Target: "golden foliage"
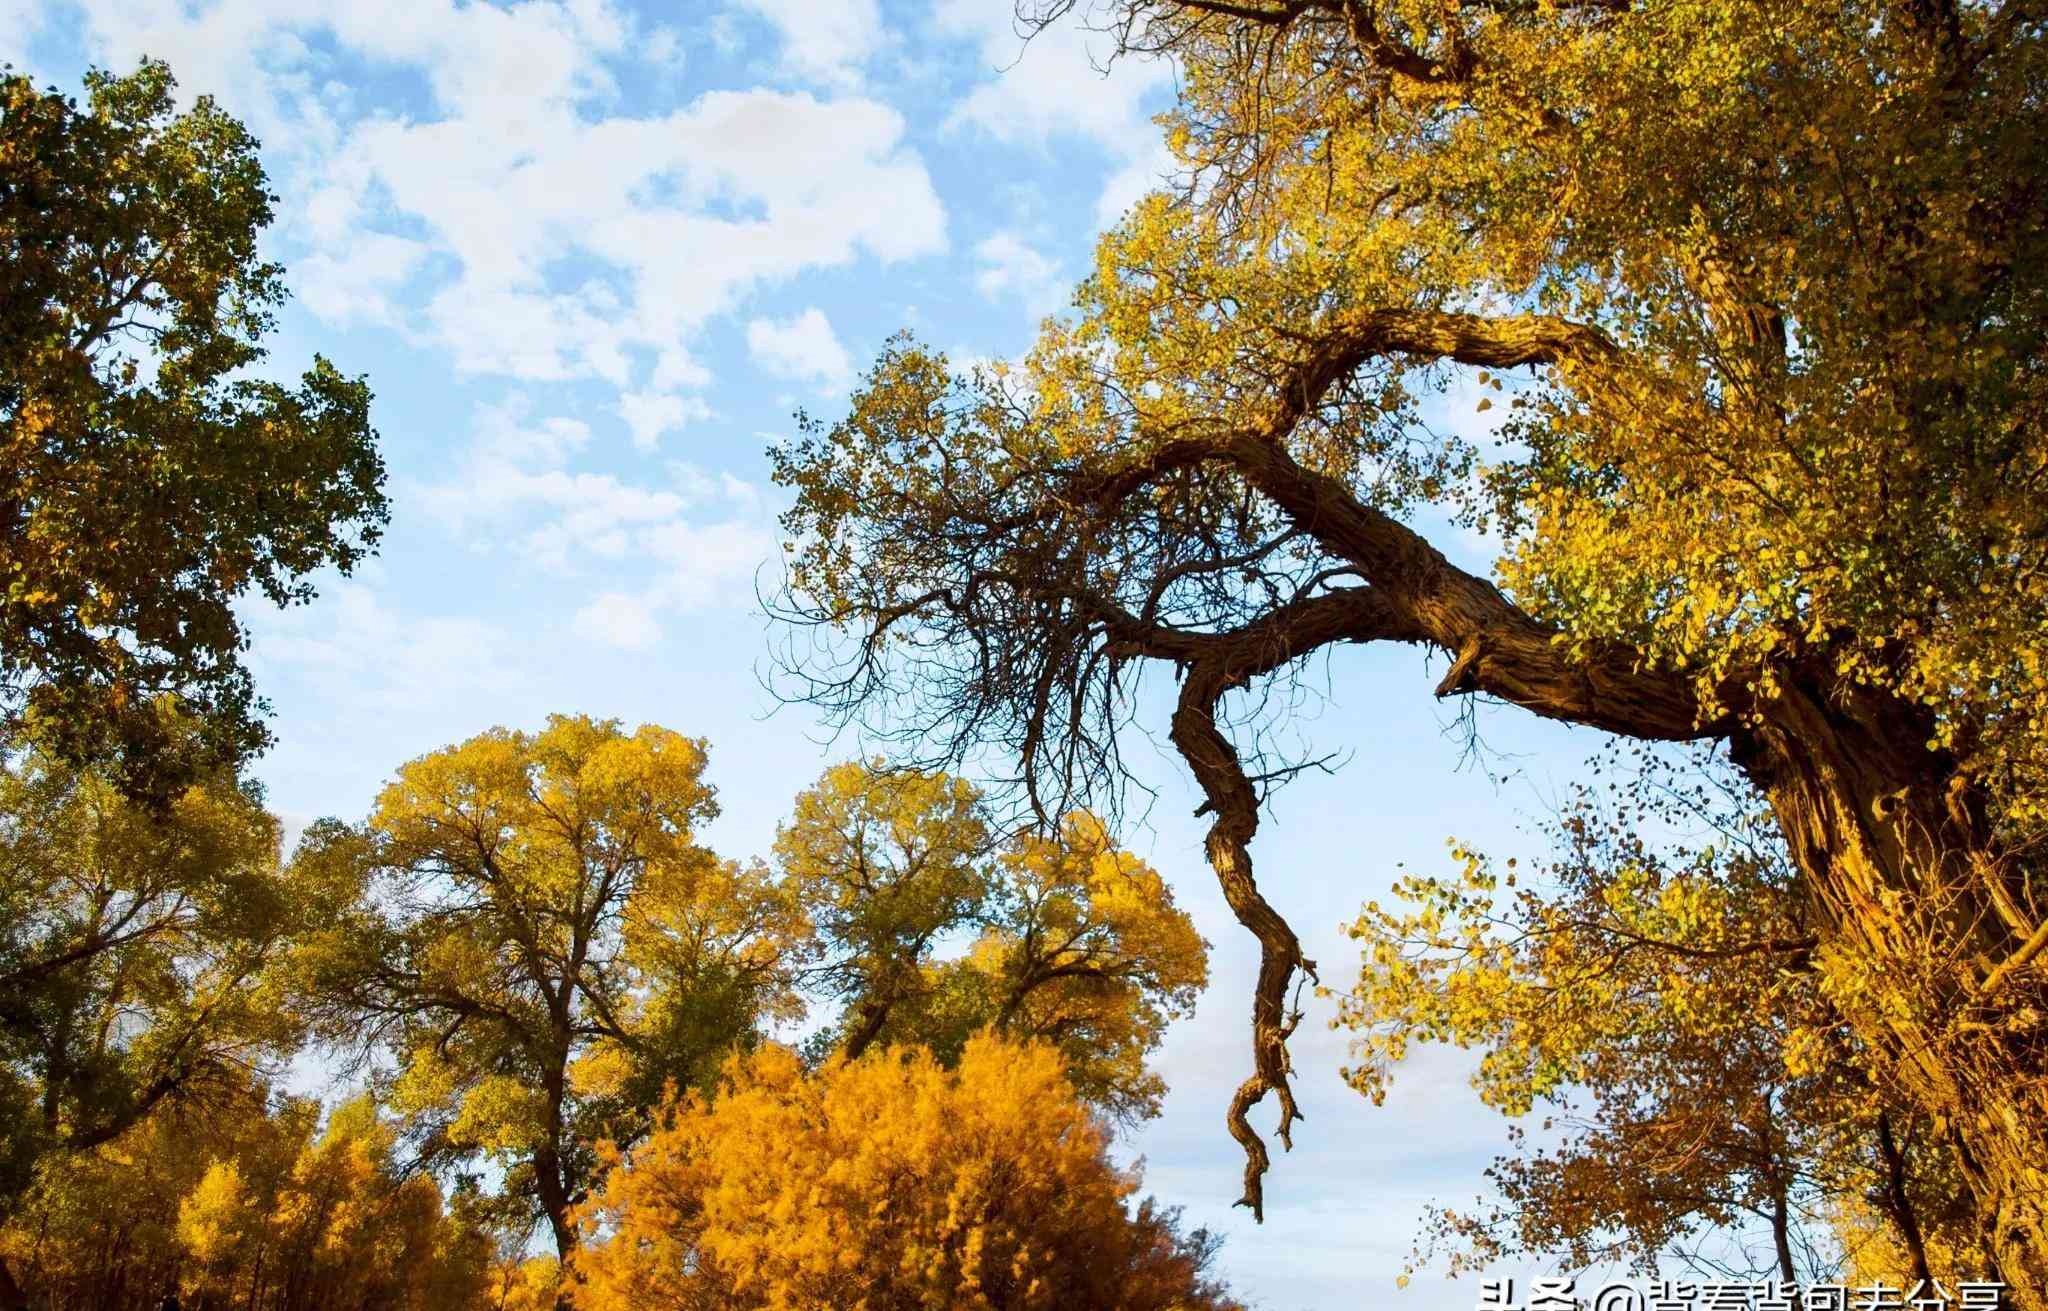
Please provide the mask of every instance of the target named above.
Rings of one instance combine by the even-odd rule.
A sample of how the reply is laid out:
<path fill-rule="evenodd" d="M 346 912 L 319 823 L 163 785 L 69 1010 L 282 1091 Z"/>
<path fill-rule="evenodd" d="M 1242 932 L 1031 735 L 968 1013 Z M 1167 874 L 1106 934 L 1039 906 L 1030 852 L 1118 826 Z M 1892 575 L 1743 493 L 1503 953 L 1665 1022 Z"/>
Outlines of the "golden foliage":
<path fill-rule="evenodd" d="M 376 1305 L 396 1311 L 483 1311 L 494 1253 L 493 1236 L 463 1208 L 448 1209 L 431 1177 L 401 1174 L 392 1153 L 393 1135 L 366 1100 L 344 1103 L 318 1128 L 318 1107 L 304 1099 L 284 1099 L 267 1106 L 264 1088 L 246 1082 L 207 1105 L 162 1110 L 111 1144 L 47 1161 L 35 1189 L 0 1231 L 0 1257 L 53 1308 L 102 1311 L 152 1311 L 163 1294 L 176 1289 L 187 1303 L 231 1311 L 310 1311 L 340 1305 Z"/>
<path fill-rule="evenodd" d="M 911 341 L 891 341 L 837 423 L 812 422 L 776 452 L 776 479 L 791 489 L 789 618 L 847 635 L 839 663 L 794 668 L 798 690 L 837 720 L 891 733 L 930 768 L 1004 748 L 1040 807 L 1100 806 L 1125 785 L 1118 745 L 1143 707 L 1134 662 L 1174 668 L 1174 739 L 1215 813 L 1210 861 L 1262 950 L 1248 1080 L 1232 1112 L 1255 1206 L 1267 1155 L 1241 1112 L 1270 1091 L 1292 1121 L 1285 1048 L 1300 943 L 1250 878 L 1258 787 L 1304 762 L 1262 756 L 1285 683 L 1313 656 L 1356 641 L 1425 644 L 1449 660 L 1438 696 L 1487 694 L 1545 716 L 1651 741 L 1713 740 L 1764 791 L 1802 878 L 1822 990 L 1904 1097 L 1945 1136 L 2018 1301 L 2048 1307 L 2048 1089 L 2041 1036 L 2048 1011 L 2048 497 L 2048 139 L 2036 131 L 2048 46 L 2037 5 L 1906 0 L 1440 3 L 1436 0 L 1115 0 L 1092 9 L 1126 50 L 1165 54 L 1180 75 L 1165 134 L 1182 172 L 1101 238 L 1093 273 L 1020 363 L 964 370 Z M 1423 531 L 1445 523 L 1497 532 L 1504 546 L 1488 578 L 1460 569 Z M 1035 0 L 1024 18 L 1059 22 L 1074 0 Z"/>
<path fill-rule="evenodd" d="M 827 951 L 824 984 L 847 1003 L 837 1029 L 826 1035 L 855 1057 L 876 1041 L 925 1045 L 950 1064 L 973 1034 L 989 1027 L 1016 1038 L 1037 1037 L 1056 1044 L 1082 1096 L 1124 1122 L 1155 1115 L 1165 1086 L 1143 1064 L 1171 1019 L 1190 1011 L 1207 978 L 1207 947 L 1157 871 L 1119 846 L 1099 819 L 1085 812 L 1070 813 L 1052 834 L 1024 830 L 998 841 L 979 794 L 962 781 L 943 774 L 884 770 L 880 765 L 836 765 L 797 799 L 792 819 L 778 834 L 777 856 L 792 893 L 812 916 Z M 974 934 L 964 954 L 940 958 L 943 939 Z"/>
<path fill-rule="evenodd" d="M 441 1163 L 485 1156 L 507 1170 L 506 1203 L 550 1224 L 560 1250 L 573 1241 L 567 1210 L 591 1181 L 598 1139 L 633 1140 L 666 1082 L 700 1085 L 767 1019 L 794 1013 L 790 964 L 811 930 L 764 868 L 721 861 L 696 841 L 699 828 L 716 813 L 703 742 L 649 725 L 628 734 L 616 722 L 556 715 L 539 734 L 495 730 L 404 765 L 362 829 L 329 826 L 310 835 L 304 860 L 353 871 L 366 899 L 322 941 L 319 973 L 330 1037 L 390 1045 L 400 1057 L 392 1102 Z"/>
<path fill-rule="evenodd" d="M 716 1098 L 692 1095 L 610 1176 L 582 1220 L 588 1241 L 575 1257 L 569 1295 L 580 1311 L 619 1311 L 650 1306 L 728 1311 L 878 1311 L 885 1307 L 994 1311 L 1088 1307 L 1114 1311 L 1216 1311 L 1235 1306 L 1200 1276 L 1212 1247 L 1203 1233 L 1180 1237 L 1170 1215 L 1129 1202 L 1138 1184 L 1107 1161 L 1104 1133 L 1073 1094 L 1051 1049 L 983 1036 L 969 1042 L 951 1071 L 920 1050 L 879 1050 L 858 1061 L 835 1060 L 808 1075 L 794 1053 L 772 1045 L 733 1063 Z"/>
<path fill-rule="evenodd" d="M 1646 1274 L 1704 1248 L 1724 1273 L 1750 1241 L 1751 1275 L 1794 1283 L 1831 1277 L 1837 1252 L 1868 1269 L 1920 1242 L 1935 1275 L 1953 1285 L 1986 1269 L 1970 1211 L 1934 1128 L 1903 1098 L 1830 1002 L 1796 877 L 1777 834 L 1752 791 L 1724 773 L 1641 753 L 1601 762 L 1605 783 L 1577 788 L 1551 828 L 1553 854 L 1533 867 L 1497 862 L 1454 843 L 1455 878 L 1406 876 L 1394 886 L 1399 908 L 1370 903 L 1348 932 L 1363 945 L 1362 974 L 1332 1023 L 1355 1032 L 1349 1082 L 1378 1103 L 1414 1044 L 1436 1042 L 1480 1050 L 1474 1086 L 1485 1103 L 1514 1119 L 1542 1110 L 1541 1131 L 1511 1130 L 1517 1149 L 1487 1171 L 1498 1198 L 1477 1211 L 1433 1208 L 1421 1246 L 1458 1272 L 1526 1253 L 1560 1257 L 1576 1270 L 1621 1261 Z M 1885 1273 L 1913 1276 L 1910 1257 Z"/>
<path fill-rule="evenodd" d="M 338 917 L 354 890 L 317 869 L 281 863 L 279 825 L 253 788 L 208 775 L 159 809 L 132 802 L 106 775 L 79 771 L 49 753 L 31 751 L 0 768 L 0 1032 L 0 1210 L 29 1183 L 36 1161 L 47 1153 L 84 1150 L 112 1140 L 162 1103 L 211 1095 L 222 1082 L 233 1087 L 246 1069 L 280 1062 L 297 1049 L 306 1027 L 299 945 L 314 928 Z"/>

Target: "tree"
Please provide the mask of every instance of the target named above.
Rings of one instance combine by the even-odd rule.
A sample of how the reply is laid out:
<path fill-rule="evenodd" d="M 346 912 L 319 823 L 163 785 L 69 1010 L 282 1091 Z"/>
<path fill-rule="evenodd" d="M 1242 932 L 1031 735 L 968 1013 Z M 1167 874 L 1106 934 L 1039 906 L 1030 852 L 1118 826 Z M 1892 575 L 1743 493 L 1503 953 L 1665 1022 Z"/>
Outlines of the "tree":
<path fill-rule="evenodd" d="M 0 489 L 0 730 L 10 742 L 29 720 L 72 761 L 110 762 L 129 791 L 165 799 L 208 762 L 232 768 L 269 740 L 241 653 L 245 638 L 232 603 L 252 586 L 281 606 L 311 597 L 310 573 L 329 565 L 347 573 L 375 544 L 387 514 L 366 386 L 317 358 L 296 389 L 248 376 L 285 294 L 280 266 L 260 260 L 256 240 L 273 215 L 255 140 L 207 97 L 178 115 L 166 66 L 147 60 L 128 77 L 88 72 L 86 108 L 0 68 Z M 174 732 L 156 704 L 171 693 L 205 726 L 202 734 Z"/>
<path fill-rule="evenodd" d="M 770 1045 L 734 1061 L 716 1098 L 688 1096 L 606 1182 L 582 1220 L 591 1241 L 574 1256 L 569 1297 L 580 1311 L 652 1307 L 719 1309 L 911 1306 L 1006 1311 L 1082 1306 L 1115 1311 L 1224 1311 L 1237 1305 L 1202 1275 L 1216 1248 L 1206 1233 L 1180 1234 L 1172 1213 L 1128 1202 L 1138 1183 L 1109 1164 L 1102 1132 L 1073 1094 L 1051 1049 L 983 1036 L 969 1043 L 955 1070 L 946 1070 L 927 1052 L 877 1049 L 858 1062 L 837 1058 L 811 1074 L 789 1049 Z"/>
<path fill-rule="evenodd" d="M 0 1218 L 4 1218 L 48 1155 L 81 1152 L 114 1140 L 164 1103 L 208 1100 L 296 1049 L 305 1025 L 295 982 L 295 949 L 308 926 L 341 909 L 348 892 L 281 863 L 279 829 L 254 787 L 218 776 L 188 788 L 163 811 L 131 801 L 104 775 L 83 772 L 40 750 L 0 772 L 0 1108 Z"/>
<path fill-rule="evenodd" d="M 778 829 L 774 854 L 792 895 L 804 906 L 829 956 L 813 981 L 844 1004 L 839 1042 L 848 1056 L 856 1059 L 883 1033 L 897 1008 L 915 1004 L 929 992 L 929 968 L 940 937 L 967 924 L 989 894 L 987 876 L 978 863 L 992 839 L 976 793 L 964 781 L 942 774 L 894 773 L 855 762 L 829 768 L 819 782 L 796 797 L 790 821 Z"/>
<path fill-rule="evenodd" d="M 1117 846 L 1098 818 L 1076 811 L 1047 836 L 1023 830 L 998 843 L 981 796 L 963 781 L 943 774 L 905 774 L 865 764 L 835 766 L 796 800 L 792 821 L 778 833 L 777 856 L 793 894 L 817 924 L 826 959 L 816 976 L 845 1005 L 839 1024 L 822 1036 L 851 1059 L 878 1043 L 925 1046 L 950 1066 L 971 1037 L 985 1029 L 1055 1045 L 1080 1096 L 1126 1124 L 1156 1114 L 1165 1084 L 1144 1067 L 1170 1019 L 1189 1013 L 1207 978 L 1207 946 L 1156 870 Z M 941 938 L 974 935 L 965 952 L 944 960 L 936 954 Z"/>
<path fill-rule="evenodd" d="M 563 1256 L 576 1241 L 570 1211 L 594 1179 L 596 1141 L 633 1142 L 667 1081 L 690 1086 L 710 1080 L 732 1047 L 753 1042 L 760 1022 L 795 1007 L 788 964 L 809 928 L 763 870 L 720 860 L 697 842 L 698 829 L 716 813 L 702 742 L 650 725 L 628 734 L 615 722 L 555 715 L 539 734 L 496 729 L 404 765 L 361 829 L 328 823 L 307 836 L 305 861 L 354 871 L 363 899 L 323 942 L 317 970 L 327 1036 L 395 1053 L 400 1067 L 391 1095 L 430 1162 L 449 1164 L 486 1155 L 505 1167 L 504 1198 L 526 1225 L 544 1221 Z"/>
<path fill-rule="evenodd" d="M 49 1162 L 26 1209 L 0 1229 L 0 1248 L 37 1291 L 37 1305 L 56 1311 L 152 1311 L 170 1288 L 200 1311 L 312 1311 L 338 1306 L 376 1306 L 398 1311 L 483 1311 L 492 1258 L 492 1238 L 461 1198 L 450 1208 L 431 1176 L 400 1171 L 392 1130 L 364 1098 L 342 1103 L 320 1125 L 319 1107 L 309 1099 L 271 1097 L 259 1081 L 243 1081 L 211 1108 L 166 1105 L 112 1143 Z"/>
<path fill-rule="evenodd" d="M 1156 869 L 1117 847 L 1098 818 L 1075 811 L 1050 836 L 1021 831 L 998 853 L 991 874 L 992 894 L 980 917 L 980 934 L 965 956 L 934 969 L 935 1016 L 923 1039 L 944 1055 L 957 1054 L 971 1034 L 985 1027 L 1012 1038 L 1044 1041 L 1057 1049 L 1076 1092 L 1123 1124 L 1157 1115 L 1166 1084 L 1144 1065 L 1171 1020 L 1190 1014 L 1207 980 L 1207 945 Z"/>
<path fill-rule="evenodd" d="M 1748 785 L 1717 770 L 1687 777 L 1672 759 L 1644 754 L 1629 762 L 1604 759 L 1605 785 L 1577 789 L 1551 829 L 1556 854 L 1529 869 L 1456 848 L 1457 878 L 1406 877 L 1396 888 L 1404 909 L 1369 904 L 1349 933 L 1364 946 L 1360 984 L 1341 998 L 1337 1023 L 1358 1031 L 1349 1082 L 1378 1102 L 1413 1044 L 1444 1041 L 1484 1051 L 1474 1082 L 1485 1102 L 1513 1118 L 1542 1106 L 1545 1144 L 1498 1158 L 1488 1173 L 1500 1197 L 1477 1211 L 1434 1209 L 1423 1245 L 1459 1271 L 1527 1252 L 1558 1256 L 1575 1268 L 1622 1260 L 1648 1276 L 1674 1256 L 1723 1275 L 1814 1283 L 1830 1276 L 1842 1252 L 1874 1279 L 1870 1250 L 1905 1255 L 1888 1274 L 1956 1286 L 1987 1269 L 1961 1188 L 1923 1117 L 1872 1073 L 1867 1053 L 1823 993 L 1811 960 L 1816 943 L 1782 841 Z M 1762 1258 L 1743 1251 L 1751 1234 L 1762 1236 Z"/>
<path fill-rule="evenodd" d="M 111 1143 L 164 1105 L 212 1105 L 256 1071 L 286 1059 L 300 1043 L 306 1022 L 295 974 L 297 946 L 308 928 L 345 906 L 348 891 L 281 864 L 279 824 L 263 808 L 259 790 L 215 771 L 162 807 L 134 802 L 106 774 L 83 771 L 48 752 L 33 748 L 0 771 L 0 1223 L 12 1215 L 43 1163 Z M 20 1294 L 4 1261 L 0 1261 L 0 1308 L 20 1305 Z"/>
<path fill-rule="evenodd" d="M 1288 987 L 1309 961 L 1252 876 L 1259 787 L 1297 761 L 1264 759 L 1224 702 L 1346 642 L 1407 642 L 1448 657 L 1438 696 L 1483 696 L 1639 740 L 1715 742 L 1761 789 L 1798 867 L 1826 992 L 1884 1070 L 1948 1139 L 1997 1261 L 2024 1306 L 2048 1307 L 2048 1094 L 2039 841 L 2048 811 L 2048 575 L 2039 568 L 2044 509 L 2044 141 L 2031 130 L 2048 46 L 2033 4 L 1802 0 L 1758 14 L 1722 0 L 1443 5 L 1431 0 L 1123 0 L 1108 7 L 1123 47 L 1175 58 L 1183 91 L 1166 129 L 1186 176 L 1107 234 L 1072 319 L 1051 324 L 1022 368 L 956 372 L 911 342 L 887 349 L 842 419 L 778 448 L 777 477 L 795 491 L 788 615 L 847 634 L 840 664 L 810 665 L 795 692 L 896 742 L 919 768 L 1008 747 L 1027 795 L 1049 814 L 1114 784 L 1138 666 L 1173 666 L 1180 677 L 1171 735 L 1215 813 L 1208 854 L 1235 911 L 1263 946 L 1254 1010 L 1254 1069 L 1227 1117 L 1248 1156 L 1244 1201 L 1258 1210 L 1267 1152 L 1244 1112 L 1272 1092 L 1289 1142 Z M 1419 397 L 1456 379 L 1507 402 L 1505 423 L 1482 445 L 1421 423 Z M 1494 582 L 1457 568 L 1412 525 L 1424 508 L 1507 537 Z M 1054 21 L 1071 0 L 1048 0 L 1024 17 Z"/>

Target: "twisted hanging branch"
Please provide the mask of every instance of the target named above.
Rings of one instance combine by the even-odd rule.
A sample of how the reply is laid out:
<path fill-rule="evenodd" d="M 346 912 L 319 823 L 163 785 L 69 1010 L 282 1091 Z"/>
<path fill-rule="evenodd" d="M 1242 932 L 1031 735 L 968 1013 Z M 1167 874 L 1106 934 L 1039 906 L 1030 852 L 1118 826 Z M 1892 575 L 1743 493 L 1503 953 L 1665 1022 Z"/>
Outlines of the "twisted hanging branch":
<path fill-rule="evenodd" d="M 1217 724 L 1217 707 L 1225 694 L 1334 641 L 1424 640 L 1421 630 L 1370 588 L 1343 590 L 1297 601 L 1239 629 L 1212 635 L 1176 635 L 1179 653 L 1189 661 L 1169 734 L 1203 791 L 1206 811 L 1216 814 L 1205 841 L 1206 853 L 1234 915 L 1260 942 L 1261 959 L 1253 1005 L 1253 1073 L 1237 1088 L 1226 1113 L 1227 1128 L 1246 1154 L 1244 1193 L 1238 1202 L 1263 1221 L 1263 1176 L 1271 1165 L 1266 1144 L 1249 1123 L 1248 1112 L 1270 1092 L 1277 1096 L 1281 1111 L 1276 1133 L 1284 1149 L 1292 1150 L 1291 1127 L 1302 1116 L 1290 1086 L 1291 1061 L 1286 1043 L 1302 1017 L 1286 995 L 1298 971 L 1316 980 L 1315 963 L 1303 957 L 1296 934 L 1256 887 L 1249 845 L 1257 827 L 1258 795 L 1235 747 Z"/>
<path fill-rule="evenodd" d="M 1234 749 L 1215 723 L 1214 709 L 1224 690 L 1245 680 L 1212 663 L 1196 666 L 1185 683 L 1172 721 L 1171 736 L 1206 794 L 1208 806 L 1216 815 L 1205 840 L 1207 856 L 1237 919 L 1260 940 L 1261 959 L 1253 1006 L 1253 1073 L 1240 1084 L 1225 1113 L 1228 1130 L 1246 1153 L 1244 1192 L 1236 1205 L 1249 1207 L 1257 1220 L 1263 1221 L 1263 1176 L 1271 1164 L 1268 1149 L 1248 1121 L 1248 1111 L 1272 1091 L 1281 1104 L 1277 1135 L 1284 1149 L 1291 1150 L 1291 1126 L 1301 1115 L 1289 1084 L 1291 1068 L 1287 1042 L 1302 1015 L 1286 1006 L 1286 993 L 1297 969 L 1316 979 L 1315 964 L 1302 956 L 1299 941 L 1287 922 L 1261 895 L 1254 880 L 1249 844 L 1257 826 L 1257 797 Z"/>

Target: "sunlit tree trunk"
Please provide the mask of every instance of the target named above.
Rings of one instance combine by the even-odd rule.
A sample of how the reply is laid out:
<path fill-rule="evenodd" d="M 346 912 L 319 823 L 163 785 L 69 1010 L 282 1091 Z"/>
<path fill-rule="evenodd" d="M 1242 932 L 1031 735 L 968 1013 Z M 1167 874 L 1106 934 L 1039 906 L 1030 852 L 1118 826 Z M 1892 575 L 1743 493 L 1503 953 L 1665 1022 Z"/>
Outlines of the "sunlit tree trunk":
<path fill-rule="evenodd" d="M 2035 1075 L 2042 1067 L 2041 1016 L 2004 988 L 2048 941 L 2007 855 L 1999 850 L 1970 786 L 1949 757 L 1927 748 L 1933 725 L 1894 699 L 1852 691 L 1822 697 L 1802 679 L 1762 706 L 1762 725 L 1736 740 L 1736 758 L 1767 795 L 1809 891 L 1822 943 L 1817 963 L 1838 1006 L 1883 1062 L 1873 1076 L 1891 1079 L 1898 1093 L 1929 1115 L 1954 1150 L 1980 1216 L 1984 1240 L 2017 1306 L 2048 1308 L 2048 1116 Z"/>

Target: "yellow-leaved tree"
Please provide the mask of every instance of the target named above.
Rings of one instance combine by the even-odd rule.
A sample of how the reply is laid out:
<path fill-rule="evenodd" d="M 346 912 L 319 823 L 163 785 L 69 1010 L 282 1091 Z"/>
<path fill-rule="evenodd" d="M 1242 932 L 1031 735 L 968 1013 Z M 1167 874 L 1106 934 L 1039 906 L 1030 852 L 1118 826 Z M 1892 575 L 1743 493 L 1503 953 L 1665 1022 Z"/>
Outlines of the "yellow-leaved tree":
<path fill-rule="evenodd" d="M 1089 8 L 1128 53 L 1173 60 L 1179 101 L 1163 120 L 1181 175 L 1104 236 L 1094 273 L 1021 365 L 963 371 L 910 342 L 890 345 L 837 424 L 814 423 L 775 455 L 794 496 L 788 616 L 845 634 L 791 691 L 897 741 L 923 769 L 1003 748 L 1048 816 L 1114 793 L 1143 663 L 1178 671 L 1170 734 L 1215 814 L 1208 852 L 1235 912 L 1262 945 L 1250 1076 L 1228 1117 L 1248 1153 L 1244 1201 L 1258 1209 L 1267 1157 L 1245 1111 L 1275 1094 L 1283 1142 L 1294 1115 L 1285 1046 L 1300 943 L 1252 877 L 1260 783 L 1301 762 L 1258 758 L 1240 699 L 1343 643 L 1416 643 L 1444 657 L 1437 696 L 1480 696 L 1636 739 L 1713 742 L 1767 798 L 1811 916 L 1813 970 L 1883 1081 L 1942 1135 L 1992 1255 L 2024 1307 L 2048 1308 L 2048 913 L 2041 849 L 2048 832 L 2048 340 L 2048 137 L 2038 131 L 2048 36 L 2033 0 L 1655 0 L 1106 0 Z M 1496 530 L 1504 543 L 1491 579 L 1459 567 L 1427 537 L 1449 521 Z M 1422 405 L 1438 391 L 1502 422 L 1478 433 Z M 1076 0 L 1025 0 L 1025 20 L 1059 22 Z"/>
<path fill-rule="evenodd" d="M 1781 840 L 1751 788 L 1725 772 L 1641 753 L 1600 762 L 1604 783 L 1577 788 L 1550 827 L 1553 852 L 1530 865 L 1455 848 L 1456 877 L 1406 876 L 1395 887 L 1399 905 L 1369 904 L 1349 932 L 1364 948 L 1360 981 L 1341 996 L 1337 1023 L 1356 1030 L 1349 1081 L 1377 1103 L 1414 1045 L 1439 1041 L 1481 1051 L 1474 1084 L 1485 1103 L 1517 1119 L 1541 1110 L 1540 1128 L 1511 1132 L 1517 1149 L 1487 1171 L 1497 1196 L 1472 1208 L 1432 1208 L 1419 1255 L 1444 1258 L 1454 1273 L 1524 1254 L 1560 1258 L 1577 1270 L 1620 1261 L 1649 1276 L 1673 1261 L 1792 1284 L 1828 1279 L 1846 1261 L 1865 1276 L 1956 1288 L 1990 1269 L 1956 1173 L 1929 1121 L 1870 1070 L 1869 1053 L 1824 993 L 1809 961 L 1817 943 Z"/>
<path fill-rule="evenodd" d="M 308 1018 L 298 952 L 315 928 L 331 923 L 353 899 L 353 885 L 318 868 L 281 861 L 279 822 L 264 809 L 259 790 L 219 771 L 207 772 L 160 806 L 133 802 L 112 772 L 82 771 L 54 752 L 32 748 L 0 765 L 0 1224 L 8 1221 L 43 1169 L 67 1169 L 63 1160 L 116 1142 L 162 1108 L 215 1106 L 245 1084 L 249 1071 L 282 1065 L 302 1042 Z M 24 1295 L 0 1259 L 0 1309 L 19 1307 Z"/>
<path fill-rule="evenodd" d="M 395 1150 L 395 1133 L 366 1098 L 342 1103 L 320 1125 L 319 1107 L 308 1099 L 270 1097 L 262 1084 L 244 1079 L 209 1106 L 167 1105 L 106 1146 L 48 1161 L 22 1208 L 0 1230 L 0 1249 L 35 1291 L 34 1305 L 58 1311 L 153 1311 L 168 1292 L 210 1311 L 313 1311 L 340 1306 L 376 1306 L 398 1311 L 483 1311 L 491 1302 L 496 1237 L 467 1196 L 448 1206 L 432 1177 L 404 1170 Z"/>
<path fill-rule="evenodd" d="M 354 872 L 364 899 L 322 939 L 311 975 L 322 993 L 327 1037 L 395 1055 L 399 1068 L 389 1094 L 427 1161 L 448 1166 L 488 1158 L 502 1168 L 506 1218 L 544 1223 L 564 1256 L 576 1242 L 569 1212 L 593 1181 L 597 1141 L 633 1142 L 668 1081 L 687 1087 L 708 1082 L 734 1046 L 753 1042 L 767 1019 L 795 1014 L 792 968 L 810 928 L 763 868 L 720 860 L 696 840 L 699 827 L 716 813 L 702 742 L 650 725 L 628 733 L 615 722 L 556 715 L 540 733 L 495 730 L 404 765 L 362 827 L 322 824 L 309 831 L 300 860 Z"/>
<path fill-rule="evenodd" d="M 1144 1067 L 1170 1020 L 1190 1012 L 1207 978 L 1207 946 L 1156 870 L 1118 846 L 1097 817 L 1076 811 L 1049 834 L 1023 830 L 999 841 L 980 793 L 955 777 L 852 763 L 834 767 L 796 800 L 792 818 L 778 834 L 777 856 L 790 890 L 817 926 L 824 957 L 814 980 L 845 1005 L 837 1024 L 820 1034 L 822 1041 L 856 1059 L 875 1042 L 923 1045 L 950 1064 L 982 1029 L 1055 1044 L 1080 1095 L 1121 1122 L 1156 1114 L 1165 1084 Z M 949 934 L 966 949 L 946 958 L 938 950 Z"/>
<path fill-rule="evenodd" d="M 770 1045 L 734 1061 L 715 1097 L 689 1096 L 608 1178 L 583 1217 L 587 1242 L 575 1255 L 565 1287 L 577 1311 L 628 1311 L 657 1306 L 686 1311 L 875 1311 L 887 1307 L 942 1307 L 966 1311 L 1225 1311 L 1236 1306 L 1204 1273 L 1216 1245 L 1205 1232 L 1180 1233 L 1175 1214 L 1131 1200 L 1139 1184 L 1108 1161 L 1103 1130 L 1073 1092 L 1052 1049 L 985 1036 L 970 1041 L 951 1070 L 922 1050 L 877 1048 L 858 1061 L 835 1058 L 813 1073 L 790 1050 Z"/>

